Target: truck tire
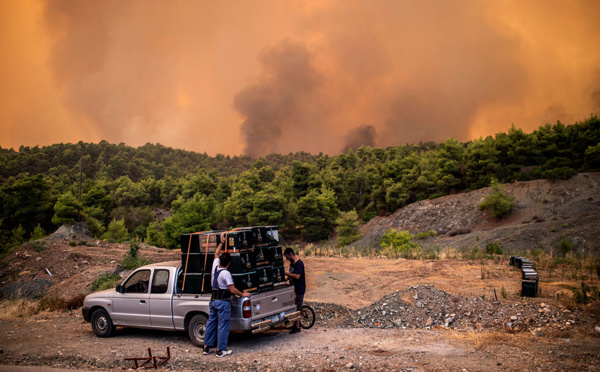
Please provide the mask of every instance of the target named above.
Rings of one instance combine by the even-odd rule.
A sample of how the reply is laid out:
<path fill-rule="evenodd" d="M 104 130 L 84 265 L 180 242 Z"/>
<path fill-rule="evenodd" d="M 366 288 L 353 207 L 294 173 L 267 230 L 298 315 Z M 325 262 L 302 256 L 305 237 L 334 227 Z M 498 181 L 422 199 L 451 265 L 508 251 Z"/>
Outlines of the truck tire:
<path fill-rule="evenodd" d="M 97 337 L 107 337 L 114 336 L 116 332 L 116 328 L 113 324 L 111 319 L 108 313 L 103 309 L 97 309 L 92 315 L 91 320 L 92 328 Z"/>
<path fill-rule="evenodd" d="M 203 314 L 197 314 L 192 317 L 189 323 L 188 329 L 188 333 L 190 340 L 195 346 L 200 347 L 204 345 L 204 339 L 208 318 Z"/>

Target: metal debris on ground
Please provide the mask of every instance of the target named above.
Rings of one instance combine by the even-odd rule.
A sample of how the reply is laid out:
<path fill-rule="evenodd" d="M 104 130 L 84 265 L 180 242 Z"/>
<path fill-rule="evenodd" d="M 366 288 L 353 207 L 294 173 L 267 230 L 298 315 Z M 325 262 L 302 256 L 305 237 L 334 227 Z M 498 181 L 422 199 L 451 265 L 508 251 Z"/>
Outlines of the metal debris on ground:
<path fill-rule="evenodd" d="M 156 369 L 170 359 L 170 349 L 171 348 L 167 347 L 167 356 L 153 356 L 150 348 L 148 348 L 148 357 L 130 358 L 125 358 L 125 361 L 134 361 L 134 367 L 128 368 L 122 368 L 125 369 L 136 369 L 141 367 L 148 368 L 152 368 Z M 149 362 L 153 364 L 146 366 Z"/>

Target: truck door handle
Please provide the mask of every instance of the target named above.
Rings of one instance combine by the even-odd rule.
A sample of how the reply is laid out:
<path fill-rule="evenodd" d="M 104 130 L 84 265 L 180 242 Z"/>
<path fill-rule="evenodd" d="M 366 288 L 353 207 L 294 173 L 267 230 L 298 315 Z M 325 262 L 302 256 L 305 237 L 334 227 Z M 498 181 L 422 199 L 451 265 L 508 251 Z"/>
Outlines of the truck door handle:
<path fill-rule="evenodd" d="M 141 303 L 143 304 L 147 302 L 144 300 L 140 300 L 140 304 Z"/>
<path fill-rule="evenodd" d="M 277 302 L 278 300 L 278 298 L 277 297 L 273 297 L 272 300 L 272 302 Z"/>

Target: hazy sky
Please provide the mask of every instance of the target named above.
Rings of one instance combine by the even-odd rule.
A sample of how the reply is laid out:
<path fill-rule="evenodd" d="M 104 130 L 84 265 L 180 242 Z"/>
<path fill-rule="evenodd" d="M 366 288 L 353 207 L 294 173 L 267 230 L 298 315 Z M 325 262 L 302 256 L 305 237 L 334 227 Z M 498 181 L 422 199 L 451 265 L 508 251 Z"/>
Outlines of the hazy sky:
<path fill-rule="evenodd" d="M 304 151 L 335 154 L 350 147 L 365 145 L 387 146 L 424 141 L 441 141 L 451 137 L 464 141 L 508 130 L 512 123 L 528 132 L 548 122 L 570 124 L 600 110 L 600 1 L 593 0 L 453 0 L 355 0 L 222 0 L 216 1 L 138 0 L 1 0 L 0 5 L 0 144 L 3 148 L 79 141 L 125 143 L 134 147 L 149 142 L 201 152 L 258 155 Z"/>

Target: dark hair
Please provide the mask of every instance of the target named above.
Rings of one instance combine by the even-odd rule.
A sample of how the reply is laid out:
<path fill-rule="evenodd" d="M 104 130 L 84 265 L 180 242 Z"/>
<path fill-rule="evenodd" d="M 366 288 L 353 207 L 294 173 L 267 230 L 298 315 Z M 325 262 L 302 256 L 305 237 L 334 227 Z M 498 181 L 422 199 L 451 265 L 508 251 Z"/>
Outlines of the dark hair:
<path fill-rule="evenodd" d="M 220 260 L 220 265 L 224 267 L 227 267 L 229 264 L 231 260 L 230 253 L 226 252 L 225 252 L 221 254 L 219 258 Z"/>
<path fill-rule="evenodd" d="M 284 255 L 292 254 L 295 255 L 295 254 L 294 250 L 290 247 L 287 247 L 284 252 Z"/>

